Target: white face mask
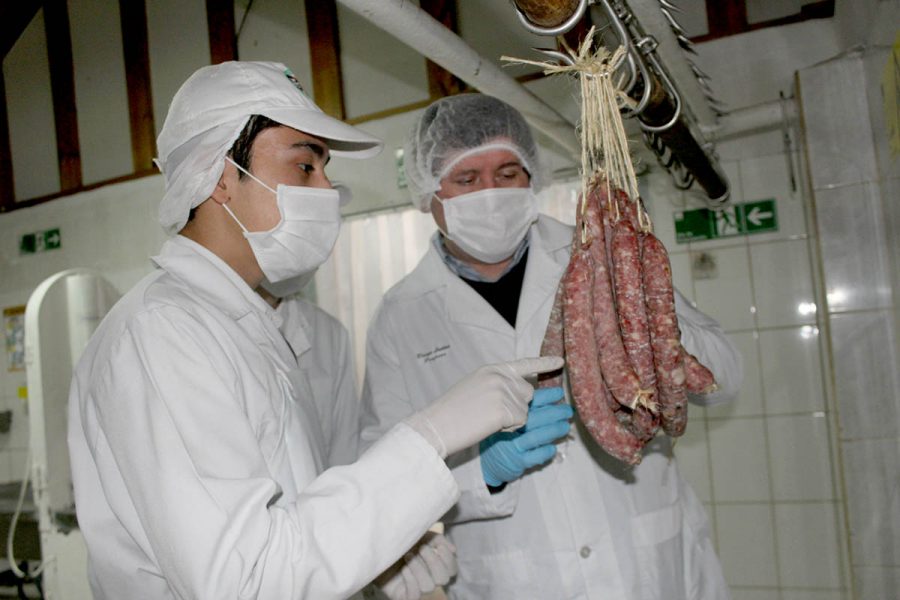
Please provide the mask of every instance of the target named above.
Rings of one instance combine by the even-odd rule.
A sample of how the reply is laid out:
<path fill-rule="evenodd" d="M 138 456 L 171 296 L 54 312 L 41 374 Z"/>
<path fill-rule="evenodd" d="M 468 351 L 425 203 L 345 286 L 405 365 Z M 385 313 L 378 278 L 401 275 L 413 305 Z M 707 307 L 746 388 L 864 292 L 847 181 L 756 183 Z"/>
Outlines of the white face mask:
<path fill-rule="evenodd" d="M 294 277 L 277 282 L 272 282 L 265 278 L 259 283 L 263 288 L 275 297 L 283 299 L 296 294 L 303 290 L 315 276 L 317 269 L 313 270 Z"/>
<path fill-rule="evenodd" d="M 447 231 L 442 233 L 473 258 L 489 264 L 497 263 L 511 256 L 526 235 L 531 224 L 536 221 L 538 215 L 537 202 L 531 187 L 525 188 L 488 188 L 446 199 L 437 198 L 443 207 Z"/>
<path fill-rule="evenodd" d="M 281 217 L 279 223 L 270 230 L 261 232 L 249 232 L 226 205 L 222 205 L 240 226 L 267 280 L 272 283 L 284 281 L 313 271 L 327 260 L 338 237 L 341 221 L 338 190 L 278 184 L 277 192 L 226 156 L 229 161 L 259 184 L 276 194 L 277 204 Z"/>

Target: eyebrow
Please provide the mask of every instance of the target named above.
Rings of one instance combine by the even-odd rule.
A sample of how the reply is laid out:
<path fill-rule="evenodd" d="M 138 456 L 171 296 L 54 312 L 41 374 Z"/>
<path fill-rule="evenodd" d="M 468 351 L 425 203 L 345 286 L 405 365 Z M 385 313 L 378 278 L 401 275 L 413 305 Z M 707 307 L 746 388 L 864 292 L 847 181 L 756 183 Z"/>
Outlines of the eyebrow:
<path fill-rule="evenodd" d="M 324 164 L 326 165 L 330 162 L 331 156 L 330 154 L 324 146 L 315 142 L 306 141 L 303 141 L 292 144 L 291 148 L 301 149 L 306 148 L 312 151 L 317 157 L 322 158 L 324 157 Z"/>

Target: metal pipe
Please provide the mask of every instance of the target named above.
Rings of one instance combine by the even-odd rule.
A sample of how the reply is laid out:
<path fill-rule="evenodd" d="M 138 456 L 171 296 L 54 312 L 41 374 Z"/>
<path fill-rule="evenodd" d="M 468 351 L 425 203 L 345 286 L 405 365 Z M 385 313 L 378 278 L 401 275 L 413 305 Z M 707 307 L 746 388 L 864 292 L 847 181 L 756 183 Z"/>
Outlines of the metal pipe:
<path fill-rule="evenodd" d="M 727 112 L 720 118 L 719 126 L 705 131 L 712 138 L 719 141 L 742 137 L 746 135 L 779 129 L 784 125 L 785 120 L 790 123 L 796 122 L 798 115 L 797 103 L 794 99 L 788 98 L 783 101 L 779 99 L 764 103 Z"/>
<path fill-rule="evenodd" d="M 533 126 L 557 144 L 574 158 L 580 156 L 580 145 L 575 133 L 575 126 L 494 63 L 480 55 L 460 37 L 413 3 L 406 0 L 338 0 L 342 5 L 388 33 L 481 92 L 501 98 L 519 111 Z"/>

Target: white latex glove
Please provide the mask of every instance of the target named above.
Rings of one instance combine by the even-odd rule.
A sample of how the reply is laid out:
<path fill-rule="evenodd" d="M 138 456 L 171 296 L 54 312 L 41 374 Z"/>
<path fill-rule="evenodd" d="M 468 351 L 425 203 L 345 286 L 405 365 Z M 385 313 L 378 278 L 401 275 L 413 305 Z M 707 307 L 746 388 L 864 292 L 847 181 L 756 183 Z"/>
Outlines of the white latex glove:
<path fill-rule="evenodd" d="M 397 564 L 377 581 L 383 593 L 391 600 L 417 600 L 422 596 L 432 592 L 439 586 L 446 585 L 457 572 L 457 566 L 454 546 L 441 534 L 429 531 Z"/>
<path fill-rule="evenodd" d="M 426 408 L 408 417 L 405 422 L 423 436 L 443 458 L 479 442 L 499 430 L 512 431 L 524 425 L 527 419 L 528 405 L 534 393 L 534 387 L 525 377 L 561 369 L 564 363 L 562 357 L 541 357 L 524 359 L 481 367 L 458 382 L 443 395 Z"/>

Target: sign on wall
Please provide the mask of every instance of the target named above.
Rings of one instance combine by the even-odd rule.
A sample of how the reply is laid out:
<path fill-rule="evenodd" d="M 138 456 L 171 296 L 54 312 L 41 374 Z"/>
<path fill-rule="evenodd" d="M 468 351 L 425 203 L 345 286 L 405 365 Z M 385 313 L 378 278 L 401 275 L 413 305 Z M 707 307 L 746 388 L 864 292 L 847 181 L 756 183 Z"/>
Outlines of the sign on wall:
<path fill-rule="evenodd" d="M 18 371 L 24 371 L 25 365 L 24 326 L 25 306 L 17 306 L 3 309 L 3 315 L 7 361 L 7 368 L 9 372 Z"/>
<path fill-rule="evenodd" d="M 20 240 L 20 254 L 32 254 L 49 250 L 58 249 L 61 247 L 61 236 L 59 227 L 38 232 L 23 234 Z"/>
<path fill-rule="evenodd" d="M 731 205 L 716 209 L 705 208 L 674 212 L 676 243 L 715 239 L 734 236 L 778 231 L 778 224 L 775 198 L 756 201 Z"/>

